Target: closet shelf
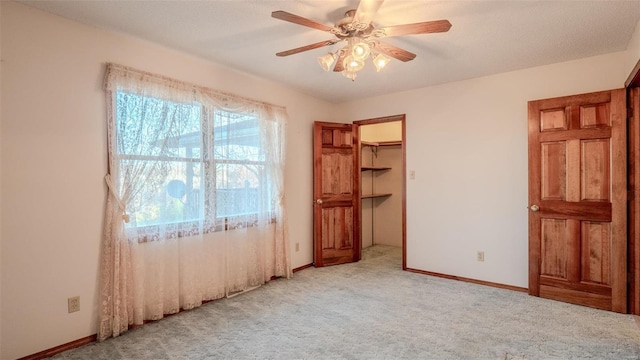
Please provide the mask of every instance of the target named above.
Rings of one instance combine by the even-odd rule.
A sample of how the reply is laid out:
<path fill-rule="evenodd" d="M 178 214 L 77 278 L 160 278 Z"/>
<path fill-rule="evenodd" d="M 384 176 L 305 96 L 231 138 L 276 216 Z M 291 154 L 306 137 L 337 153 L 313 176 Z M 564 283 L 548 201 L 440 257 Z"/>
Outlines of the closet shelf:
<path fill-rule="evenodd" d="M 402 145 L 402 141 L 389 141 L 375 142 L 361 141 L 361 145 L 364 146 L 371 146 L 375 147 L 384 146 L 393 146 Z"/>
<path fill-rule="evenodd" d="M 361 168 L 361 172 L 362 171 L 370 170 L 373 171 L 390 170 L 392 168 L 390 167 L 374 167 L 362 166 Z"/>
<path fill-rule="evenodd" d="M 386 197 L 393 195 L 390 193 L 381 193 L 379 194 L 373 194 L 361 195 L 361 199 L 373 198 Z"/>

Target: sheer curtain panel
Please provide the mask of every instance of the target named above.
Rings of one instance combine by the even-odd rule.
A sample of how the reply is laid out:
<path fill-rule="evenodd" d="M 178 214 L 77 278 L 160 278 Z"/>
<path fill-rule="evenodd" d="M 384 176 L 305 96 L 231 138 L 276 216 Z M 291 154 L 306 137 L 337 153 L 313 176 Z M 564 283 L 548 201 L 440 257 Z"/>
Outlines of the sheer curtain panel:
<path fill-rule="evenodd" d="M 232 95 L 114 64 L 107 64 L 105 84 L 107 106 L 109 171 L 105 178 L 108 187 L 100 277 L 99 340 L 118 335 L 133 325 L 199 306 L 205 301 L 216 299 L 257 287 L 275 276 L 290 278 L 291 274 L 284 197 L 284 161 L 286 112 L 284 108 Z"/>

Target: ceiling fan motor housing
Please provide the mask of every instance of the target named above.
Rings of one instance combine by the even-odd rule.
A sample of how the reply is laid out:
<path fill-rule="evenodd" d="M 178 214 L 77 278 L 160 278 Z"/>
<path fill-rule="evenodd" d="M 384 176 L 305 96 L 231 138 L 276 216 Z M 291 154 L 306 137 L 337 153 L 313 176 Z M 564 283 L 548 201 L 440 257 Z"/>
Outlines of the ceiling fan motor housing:
<path fill-rule="evenodd" d="M 370 24 L 359 23 L 354 21 L 354 18 L 356 11 L 354 8 L 345 12 L 345 17 L 337 22 L 335 25 L 336 28 L 341 30 L 342 33 L 335 32 L 335 36 L 342 39 L 353 37 L 364 37 L 369 36 L 373 29 L 373 26 Z"/>

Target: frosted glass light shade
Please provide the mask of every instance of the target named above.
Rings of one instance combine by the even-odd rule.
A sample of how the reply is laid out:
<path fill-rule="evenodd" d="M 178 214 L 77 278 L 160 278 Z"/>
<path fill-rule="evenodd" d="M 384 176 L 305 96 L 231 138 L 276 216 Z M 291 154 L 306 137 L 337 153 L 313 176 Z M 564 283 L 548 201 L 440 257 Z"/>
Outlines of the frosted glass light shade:
<path fill-rule="evenodd" d="M 318 62 L 322 68 L 322 69 L 326 71 L 330 71 L 331 67 L 333 64 L 336 58 L 335 54 L 329 53 L 319 57 L 318 58 Z"/>
<path fill-rule="evenodd" d="M 348 78 L 354 82 L 357 75 L 358 74 L 354 71 L 344 70 L 340 73 L 342 73 L 342 75 Z"/>
<path fill-rule="evenodd" d="M 356 59 L 364 61 L 369 55 L 370 54 L 370 50 L 369 46 L 365 43 L 364 42 L 360 42 L 353 45 L 351 50 L 351 55 Z"/>
<path fill-rule="evenodd" d="M 373 58 L 373 62 L 376 68 L 377 72 L 378 72 L 384 68 L 390 61 L 390 59 L 382 54 L 379 54 Z"/>
<path fill-rule="evenodd" d="M 344 58 L 343 65 L 345 69 L 346 70 L 350 72 L 356 72 L 360 70 L 364 67 L 364 61 L 355 58 L 351 55 L 350 55 Z"/>

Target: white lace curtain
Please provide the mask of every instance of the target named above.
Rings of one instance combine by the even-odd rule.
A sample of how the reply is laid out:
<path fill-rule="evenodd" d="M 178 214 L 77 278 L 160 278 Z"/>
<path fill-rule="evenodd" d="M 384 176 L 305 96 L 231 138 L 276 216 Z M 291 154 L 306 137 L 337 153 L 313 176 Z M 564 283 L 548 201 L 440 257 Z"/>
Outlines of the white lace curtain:
<path fill-rule="evenodd" d="M 109 170 L 106 179 L 108 187 L 100 276 L 101 280 L 98 339 L 103 340 L 127 330 L 131 326 L 201 305 L 203 301 L 215 299 L 259 286 L 275 276 L 291 277 L 284 203 L 284 137 L 286 112 L 284 108 L 246 99 L 114 64 L 107 64 L 105 84 L 107 105 Z"/>

